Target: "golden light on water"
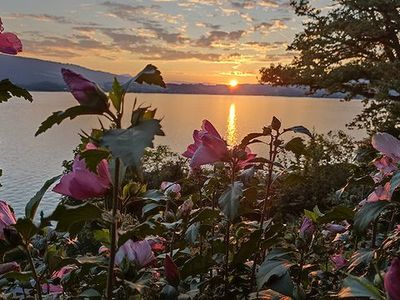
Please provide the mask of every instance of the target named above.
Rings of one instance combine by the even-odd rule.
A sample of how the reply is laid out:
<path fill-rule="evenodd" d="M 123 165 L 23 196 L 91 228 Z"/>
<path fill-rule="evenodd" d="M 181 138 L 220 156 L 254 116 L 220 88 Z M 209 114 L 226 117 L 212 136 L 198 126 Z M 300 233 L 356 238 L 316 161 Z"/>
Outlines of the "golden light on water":
<path fill-rule="evenodd" d="M 227 123 L 227 141 L 228 145 L 232 146 L 236 144 L 237 140 L 236 123 L 236 108 L 235 103 L 231 103 L 230 105 L 228 118 Z"/>

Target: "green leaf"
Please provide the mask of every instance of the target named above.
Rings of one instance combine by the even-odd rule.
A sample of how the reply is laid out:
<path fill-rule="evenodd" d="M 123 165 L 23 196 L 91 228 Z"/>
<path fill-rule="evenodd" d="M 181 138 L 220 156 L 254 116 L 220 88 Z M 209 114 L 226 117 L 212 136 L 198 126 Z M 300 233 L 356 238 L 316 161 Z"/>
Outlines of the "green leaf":
<path fill-rule="evenodd" d="M 259 249 L 259 244 L 261 237 L 261 230 L 255 230 L 255 231 L 251 233 L 250 237 L 247 241 L 242 244 L 238 252 L 234 255 L 233 259 L 233 263 L 236 264 L 242 263 L 244 262 L 251 257 L 252 254 L 256 253 Z"/>
<path fill-rule="evenodd" d="M 144 193 L 141 197 L 146 200 L 151 200 L 157 202 L 161 201 L 162 200 L 167 200 L 167 198 L 164 193 L 163 193 L 158 190 L 148 190 L 148 191 Z"/>
<path fill-rule="evenodd" d="M 25 217 L 33 220 L 35 216 L 38 207 L 44 195 L 50 186 L 59 179 L 62 175 L 58 175 L 46 181 L 45 183 L 40 190 L 36 193 L 34 197 L 30 199 L 30 201 L 26 204 L 25 209 Z"/>
<path fill-rule="evenodd" d="M 135 76 L 132 78 L 122 86 L 124 90 L 128 92 L 130 87 L 133 82 L 136 82 L 141 84 L 144 83 L 156 85 L 160 86 L 165 88 L 166 86 L 161 75 L 161 73 L 156 66 L 149 64 L 144 68 L 144 69 Z"/>
<path fill-rule="evenodd" d="M 155 135 L 160 135 L 161 128 L 160 121 L 156 119 L 144 121 L 137 125 L 128 129 L 111 129 L 104 134 L 101 144 L 112 152 L 113 156 L 120 158 L 125 166 L 129 167 L 129 166 L 137 168 L 140 166 L 140 162 L 146 148 L 149 147 L 153 147 L 153 140 Z"/>
<path fill-rule="evenodd" d="M 36 136 L 46 131 L 56 124 L 59 124 L 64 120 L 68 118 L 73 119 L 78 116 L 83 115 L 102 115 L 103 111 L 94 110 L 94 109 L 89 107 L 83 106 L 76 106 L 72 107 L 67 109 L 68 110 L 55 112 L 44 121 L 41 124 L 35 135 Z"/>
<path fill-rule="evenodd" d="M 250 144 L 253 139 L 261 137 L 267 135 L 264 133 L 250 133 L 246 135 L 242 140 L 239 147 L 243 149 L 248 145 Z"/>
<path fill-rule="evenodd" d="M 118 246 L 120 246 L 124 244 L 127 240 L 132 239 L 143 239 L 147 236 L 154 235 L 158 235 L 162 233 L 164 228 L 160 223 L 153 223 L 149 221 L 140 224 L 136 226 L 132 229 L 127 231 L 119 236 L 118 242 Z"/>
<path fill-rule="evenodd" d="M 114 78 L 112 89 L 109 94 L 109 96 L 112 102 L 114 107 L 117 111 L 118 112 L 120 112 L 122 102 L 126 92 L 120 84 L 116 78 Z"/>
<path fill-rule="evenodd" d="M 400 185 L 400 172 L 398 172 L 393 176 L 392 177 L 390 181 L 390 192 L 393 193 Z"/>
<path fill-rule="evenodd" d="M 102 243 L 102 244 L 109 245 L 110 243 L 110 237 L 109 230 L 107 229 L 104 229 L 100 230 L 95 230 L 93 233 L 93 235 L 94 239 Z"/>
<path fill-rule="evenodd" d="M 274 277 L 270 279 L 267 285 L 268 288 L 280 293 L 281 294 L 291 297 L 290 299 L 300 299 L 304 300 L 307 298 L 303 298 L 295 297 L 296 288 L 290 275 L 287 271 L 283 276 L 279 277 Z"/>
<path fill-rule="evenodd" d="M 306 135 L 310 137 L 311 138 L 313 137 L 311 133 L 306 127 L 302 126 L 294 126 L 289 128 L 288 128 L 284 130 L 284 132 L 291 131 L 295 132 L 296 133 L 301 133 Z"/>
<path fill-rule="evenodd" d="M 160 300 L 177 300 L 179 295 L 179 293 L 177 289 L 173 286 L 168 284 L 164 286 L 160 294 Z"/>
<path fill-rule="evenodd" d="M 22 88 L 15 85 L 8 79 L 5 79 L 0 81 L 0 103 L 5 102 L 6 102 L 13 97 L 17 97 L 21 98 L 21 97 L 31 102 L 33 101 L 32 95 L 25 89 Z"/>
<path fill-rule="evenodd" d="M 110 154 L 108 150 L 106 149 L 96 148 L 98 149 L 90 149 L 83 151 L 80 153 L 80 157 L 85 160 L 86 165 L 89 170 L 95 173 L 97 172 L 97 167 L 100 162 L 104 159 L 108 159 L 108 158 Z"/>
<path fill-rule="evenodd" d="M 202 256 L 198 255 L 186 261 L 182 268 L 181 272 L 182 278 L 186 278 L 189 276 L 193 276 L 204 273 L 208 272 L 208 271 L 214 264 L 215 263 L 213 259 L 209 256 Z"/>
<path fill-rule="evenodd" d="M 365 267 L 369 265 L 372 260 L 374 256 L 375 252 L 374 250 L 362 249 L 360 249 L 353 254 L 350 260 L 350 264 L 348 268 L 349 271 L 351 271 L 361 265 L 365 266 Z"/>
<path fill-rule="evenodd" d="M 304 143 L 302 138 L 298 137 L 295 137 L 285 144 L 285 149 L 294 153 L 296 157 L 303 155 L 305 153 L 305 149 L 306 147 Z"/>
<path fill-rule="evenodd" d="M 230 220 L 232 220 L 238 215 L 239 201 L 243 194 L 243 183 L 239 182 L 240 181 L 235 181 L 233 184 L 229 185 L 228 189 L 222 194 L 218 201 L 220 207 L 226 217 Z"/>
<path fill-rule="evenodd" d="M 277 131 L 280 129 L 281 125 L 281 121 L 274 116 L 273 117 L 271 124 L 271 128 Z"/>
<path fill-rule="evenodd" d="M 37 233 L 39 232 L 39 228 L 33 223 L 31 219 L 25 218 L 21 218 L 17 220 L 16 224 L 13 225 L 21 236 L 22 236 L 25 241 L 25 242 L 29 242 L 32 237 Z"/>
<path fill-rule="evenodd" d="M 88 202 L 76 206 L 64 205 L 58 205 L 54 212 L 53 212 L 49 218 L 49 220 L 53 220 L 58 222 L 56 229 L 63 232 L 70 232 L 75 230 L 74 225 L 78 223 L 83 223 L 88 221 L 99 220 L 101 219 L 103 212 L 100 208 Z"/>
<path fill-rule="evenodd" d="M 144 205 L 142 209 L 142 216 L 144 216 L 148 213 L 158 208 L 160 209 L 165 207 L 157 203 L 150 203 L 145 205 Z"/>
<path fill-rule="evenodd" d="M 7 273 L 2 275 L 1 277 L 4 278 L 17 280 L 21 282 L 26 282 L 32 279 L 33 277 L 33 273 L 31 272 L 9 272 Z"/>
<path fill-rule="evenodd" d="M 351 208 L 344 206 L 340 205 L 335 207 L 331 210 L 319 218 L 318 221 L 320 223 L 328 223 L 334 221 L 338 221 L 349 220 L 347 221 L 353 220 L 354 216 L 354 212 Z"/>
<path fill-rule="evenodd" d="M 315 223 L 317 223 L 319 218 L 319 215 L 316 213 L 312 211 L 306 210 L 304 210 L 304 213 L 306 217 L 310 219 Z"/>
<path fill-rule="evenodd" d="M 390 205 L 390 202 L 386 201 L 376 201 L 378 202 L 367 203 L 355 214 L 354 221 L 354 226 L 355 230 L 361 233 L 365 231 L 371 222 L 377 219 L 382 212 Z"/>
<path fill-rule="evenodd" d="M 289 269 L 292 264 L 289 262 L 284 260 L 280 260 L 274 259 L 271 260 L 267 258 L 261 265 L 257 273 L 256 277 L 258 290 L 260 290 L 264 285 L 266 283 L 272 278 L 275 277 L 281 277 L 287 274 Z"/>
<path fill-rule="evenodd" d="M 220 212 L 219 210 L 208 207 L 201 209 L 191 214 L 191 218 L 189 222 L 192 223 L 201 222 L 210 221 L 214 220 L 220 216 Z"/>
<path fill-rule="evenodd" d="M 343 283 L 343 287 L 338 294 L 338 298 L 349 298 L 364 297 L 370 299 L 377 300 L 381 300 L 385 299 L 381 294 L 379 290 L 370 282 L 366 278 L 349 275 L 348 277 L 344 279 Z"/>
<path fill-rule="evenodd" d="M 200 223 L 198 222 L 191 224 L 187 229 L 185 235 L 185 240 L 192 244 L 194 244 L 196 241 L 199 234 L 200 227 Z"/>
<path fill-rule="evenodd" d="M 91 288 L 84 290 L 79 296 L 79 297 L 93 299 L 101 298 L 101 294 L 96 290 L 92 288 Z"/>

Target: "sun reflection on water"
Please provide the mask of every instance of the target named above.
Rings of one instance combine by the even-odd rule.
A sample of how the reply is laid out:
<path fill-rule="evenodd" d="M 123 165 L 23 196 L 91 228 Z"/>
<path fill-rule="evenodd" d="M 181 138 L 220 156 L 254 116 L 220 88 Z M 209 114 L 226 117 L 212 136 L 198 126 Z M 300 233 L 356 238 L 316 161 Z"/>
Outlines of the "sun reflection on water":
<path fill-rule="evenodd" d="M 231 103 L 230 105 L 228 118 L 227 123 L 227 142 L 229 146 L 232 146 L 236 144 L 237 142 L 236 122 L 236 108 L 235 103 Z"/>

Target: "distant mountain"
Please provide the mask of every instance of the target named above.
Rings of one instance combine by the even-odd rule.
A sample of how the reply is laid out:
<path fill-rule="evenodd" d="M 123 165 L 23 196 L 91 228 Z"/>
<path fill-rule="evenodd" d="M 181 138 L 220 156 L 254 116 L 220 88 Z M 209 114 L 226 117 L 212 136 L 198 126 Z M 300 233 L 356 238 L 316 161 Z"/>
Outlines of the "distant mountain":
<path fill-rule="evenodd" d="M 0 79 L 8 78 L 14 83 L 31 91 L 63 91 L 67 89 L 61 75 L 61 68 L 68 68 L 99 84 L 104 90 L 110 90 L 114 77 L 123 83 L 129 80 L 129 75 L 118 75 L 106 72 L 93 70 L 73 64 L 67 64 L 43 60 L 18 56 L 0 55 Z M 157 86 L 134 84 L 129 92 L 144 93 L 194 94 L 233 95 L 258 95 L 281 96 L 306 96 L 306 89 L 295 87 L 274 87 L 269 85 L 251 84 L 242 84 L 233 89 L 226 85 L 219 84 L 217 85 L 178 83 L 168 83 L 166 90 Z M 323 96 L 322 92 L 314 96 Z M 335 95 L 339 97 L 342 95 Z"/>

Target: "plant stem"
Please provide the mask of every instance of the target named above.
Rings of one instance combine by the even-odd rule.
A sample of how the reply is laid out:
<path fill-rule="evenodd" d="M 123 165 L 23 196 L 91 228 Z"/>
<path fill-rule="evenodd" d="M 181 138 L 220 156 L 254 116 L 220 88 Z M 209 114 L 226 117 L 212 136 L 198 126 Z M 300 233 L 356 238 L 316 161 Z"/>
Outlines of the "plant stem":
<path fill-rule="evenodd" d="M 376 219 L 373 223 L 373 230 L 372 234 L 371 247 L 372 249 L 376 248 L 376 243 L 377 227 L 377 223 L 378 223 Z"/>
<path fill-rule="evenodd" d="M 227 222 L 226 234 L 225 247 L 226 247 L 225 254 L 225 295 L 227 295 L 228 289 L 229 268 L 229 249 L 230 231 L 230 222 L 228 219 Z"/>
<path fill-rule="evenodd" d="M 26 243 L 24 243 L 24 247 L 28 255 L 30 267 L 31 267 L 35 282 L 36 288 L 35 286 L 38 296 L 39 300 L 42 300 L 42 291 L 38 275 L 37 274 L 36 268 L 35 268 L 33 260 L 29 247 Z"/>
<path fill-rule="evenodd" d="M 300 257 L 299 270 L 299 272 L 297 280 L 297 285 L 300 286 L 302 278 L 302 272 L 304 261 L 304 253 L 301 249 Z"/>
<path fill-rule="evenodd" d="M 116 249 L 117 237 L 117 224 L 116 222 L 118 199 L 119 173 L 120 173 L 120 162 L 119 158 L 116 158 L 115 167 L 115 179 L 113 191 L 112 212 L 111 236 L 110 254 L 110 258 L 108 270 L 107 282 L 107 286 L 106 290 L 107 294 L 107 299 L 110 300 L 112 299 L 113 284 L 114 278 L 114 269 Z"/>
<path fill-rule="evenodd" d="M 115 259 L 117 244 L 118 237 L 117 226 L 117 222 L 116 220 L 117 216 L 118 202 L 120 174 L 120 159 L 115 157 L 114 185 L 113 187 L 112 210 L 112 217 L 111 232 L 110 259 L 108 269 L 106 291 L 106 300 L 112 300 L 112 295 L 114 279 L 114 271 Z M 115 122 L 115 125 L 117 129 L 121 128 L 122 115 L 119 113 L 117 118 L 112 112 L 108 110 L 107 112 Z"/>

